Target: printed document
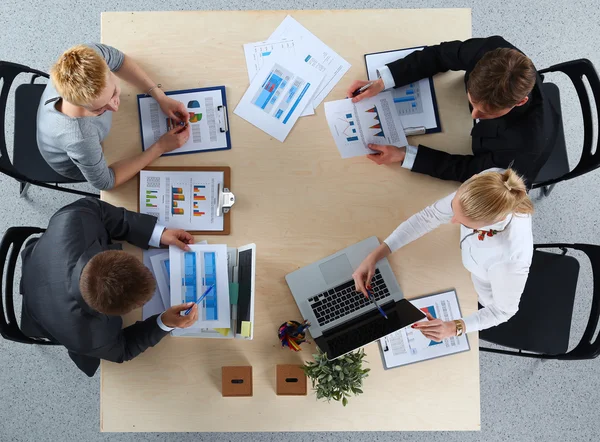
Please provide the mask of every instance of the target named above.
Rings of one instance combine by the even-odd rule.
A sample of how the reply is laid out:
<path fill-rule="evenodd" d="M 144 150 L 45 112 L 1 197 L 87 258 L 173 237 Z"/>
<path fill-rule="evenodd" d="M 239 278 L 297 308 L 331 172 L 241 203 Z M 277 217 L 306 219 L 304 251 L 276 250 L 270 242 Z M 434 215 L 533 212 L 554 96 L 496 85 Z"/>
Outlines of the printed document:
<path fill-rule="evenodd" d="M 322 74 L 295 58 L 270 57 L 269 62 L 264 64 L 254 78 L 234 112 L 236 114 L 280 141 L 284 141 L 304 109 L 314 96 L 323 78 Z"/>
<path fill-rule="evenodd" d="M 287 39 L 280 40 L 272 40 L 260 42 L 244 44 L 244 50 L 250 84 L 269 56 L 270 57 L 276 57 L 281 56 L 286 57 L 292 57 L 296 56 L 296 46 L 293 40 Z M 300 116 L 314 115 L 314 106 L 309 102 Z M 301 51 L 298 51 L 299 56 Z"/>
<path fill-rule="evenodd" d="M 448 338 L 441 342 L 435 342 L 425 337 L 421 331 L 413 329 L 408 326 L 380 339 L 380 344 L 385 369 L 391 368 L 466 351 L 470 348 L 466 334 L 459 337 L 455 336 Z M 409 301 L 425 313 L 429 313 L 432 317 L 446 321 L 459 319 L 461 315 L 456 293 L 454 290 L 411 300 Z M 424 322 L 429 320 L 426 318 L 418 322 Z"/>
<path fill-rule="evenodd" d="M 434 129 L 438 128 L 438 123 L 436 117 L 436 104 L 434 98 L 435 94 L 432 90 L 432 83 L 429 78 L 425 78 L 413 83 L 390 89 L 393 95 L 394 104 L 405 128 L 425 127 L 425 129 Z M 377 70 L 389 63 L 405 57 L 411 53 L 416 51 L 423 50 L 425 47 L 418 47 L 409 49 L 393 51 L 371 54 L 367 54 L 365 58 L 369 81 L 378 79 Z"/>
<path fill-rule="evenodd" d="M 318 85 L 318 89 L 312 101 L 313 108 L 317 107 L 331 91 L 349 69 L 351 65 L 332 49 L 293 18 L 288 15 L 284 20 L 270 36 L 268 41 L 285 39 L 293 41 L 296 55 L 307 65 L 316 71 L 322 73 L 324 76 L 323 82 Z"/>
<path fill-rule="evenodd" d="M 223 216 L 218 217 L 216 213 L 218 202 L 219 186 L 223 187 L 224 172 L 192 171 L 155 171 L 141 170 L 140 175 L 140 212 L 157 217 L 160 224 L 170 228 L 179 228 L 192 231 L 222 231 L 224 227 L 223 222 Z"/>
<path fill-rule="evenodd" d="M 213 287 L 207 296 L 202 299 L 198 305 L 199 314 L 197 322 L 186 331 L 174 330 L 173 335 L 181 333 L 189 333 L 199 329 L 208 328 L 229 328 L 231 320 L 230 313 L 229 283 L 226 245 L 195 245 L 190 245 L 190 251 L 184 251 L 175 246 L 169 246 L 170 289 L 171 293 L 170 306 L 191 302 L 198 302 L 209 288 Z"/>
<path fill-rule="evenodd" d="M 376 152 L 368 148 L 368 144 L 403 146 L 407 146 L 407 141 L 399 115 L 395 112 L 392 93 L 388 91 L 381 93 L 374 97 L 368 98 L 355 103 L 348 99 L 326 102 L 324 108 L 329 127 L 342 158 L 347 158 L 364 155 Z"/>
<path fill-rule="evenodd" d="M 228 148 L 226 113 L 224 106 L 222 88 L 202 91 L 198 90 L 168 92 L 169 97 L 185 104 L 189 116 L 190 132 L 190 138 L 183 146 L 167 154 L 188 153 L 200 151 Z M 175 127 L 176 123 L 164 114 L 153 97 L 143 96 L 138 96 L 143 148 L 145 150 L 154 144 L 164 134 Z"/>

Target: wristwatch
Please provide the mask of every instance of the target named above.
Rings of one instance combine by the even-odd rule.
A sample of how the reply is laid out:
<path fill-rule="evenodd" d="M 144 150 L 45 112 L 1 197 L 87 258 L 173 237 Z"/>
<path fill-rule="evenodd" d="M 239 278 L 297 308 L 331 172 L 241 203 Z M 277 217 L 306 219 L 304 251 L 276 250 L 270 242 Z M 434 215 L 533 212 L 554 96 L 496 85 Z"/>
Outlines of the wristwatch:
<path fill-rule="evenodd" d="M 464 333 L 464 329 L 462 321 L 458 320 L 454 320 L 454 322 L 456 326 L 456 336 L 462 336 Z"/>

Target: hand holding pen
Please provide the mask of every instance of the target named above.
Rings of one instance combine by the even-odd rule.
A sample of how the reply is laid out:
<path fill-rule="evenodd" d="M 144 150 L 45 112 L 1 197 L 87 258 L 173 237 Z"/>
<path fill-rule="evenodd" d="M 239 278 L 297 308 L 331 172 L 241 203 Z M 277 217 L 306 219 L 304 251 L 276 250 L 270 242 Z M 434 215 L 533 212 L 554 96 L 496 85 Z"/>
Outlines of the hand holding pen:
<path fill-rule="evenodd" d="M 352 102 L 356 103 L 365 98 L 373 97 L 384 90 L 383 79 L 379 79 L 374 81 L 369 81 L 357 80 L 353 82 L 350 86 L 347 91 L 347 97 L 352 99 Z"/>

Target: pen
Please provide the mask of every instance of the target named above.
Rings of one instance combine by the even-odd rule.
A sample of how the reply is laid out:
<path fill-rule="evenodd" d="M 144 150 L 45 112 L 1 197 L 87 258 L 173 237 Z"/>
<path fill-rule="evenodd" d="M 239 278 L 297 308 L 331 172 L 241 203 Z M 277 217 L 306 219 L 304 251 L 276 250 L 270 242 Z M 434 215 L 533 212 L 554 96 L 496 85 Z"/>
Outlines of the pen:
<path fill-rule="evenodd" d="M 360 94 L 362 93 L 374 84 L 374 81 L 372 81 L 355 90 L 352 95 L 355 97 Z"/>
<path fill-rule="evenodd" d="M 388 318 L 386 314 L 379 305 L 373 296 L 371 291 L 367 289 L 367 292 L 369 300 L 376 306 L 379 311 L 379 312 L 385 319 L 389 319 Z"/>
<path fill-rule="evenodd" d="M 214 287 L 214 285 L 211 285 L 204 293 L 196 302 L 195 304 L 199 304 L 210 292 Z M 184 312 L 184 315 L 188 315 L 191 311 L 193 307 L 193 306 L 189 308 Z"/>

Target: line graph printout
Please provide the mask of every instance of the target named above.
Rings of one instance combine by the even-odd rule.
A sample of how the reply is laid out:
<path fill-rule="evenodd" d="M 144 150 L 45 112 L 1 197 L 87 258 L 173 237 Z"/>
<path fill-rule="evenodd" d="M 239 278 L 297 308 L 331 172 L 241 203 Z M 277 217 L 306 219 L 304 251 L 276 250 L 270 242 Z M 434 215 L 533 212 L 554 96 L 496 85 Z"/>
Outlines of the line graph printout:
<path fill-rule="evenodd" d="M 408 326 L 380 339 L 380 344 L 384 365 L 386 369 L 462 352 L 470 350 L 467 335 L 463 335 L 459 337 L 454 336 L 439 342 L 433 341 L 425 337 L 421 331 L 413 329 Z M 427 296 L 409 301 L 424 313 L 428 313 L 434 318 L 446 321 L 459 319 L 461 315 L 456 292 L 453 290 L 448 292 Z M 420 322 L 428 321 L 427 317 Z"/>
<path fill-rule="evenodd" d="M 355 103 L 348 99 L 329 102 L 325 102 L 325 112 L 329 127 L 337 147 L 342 157 L 346 158 L 364 155 L 375 152 L 368 148 L 368 144 L 406 146 L 407 142 L 399 115 L 395 112 L 391 91 L 381 93 L 374 97 Z"/>

